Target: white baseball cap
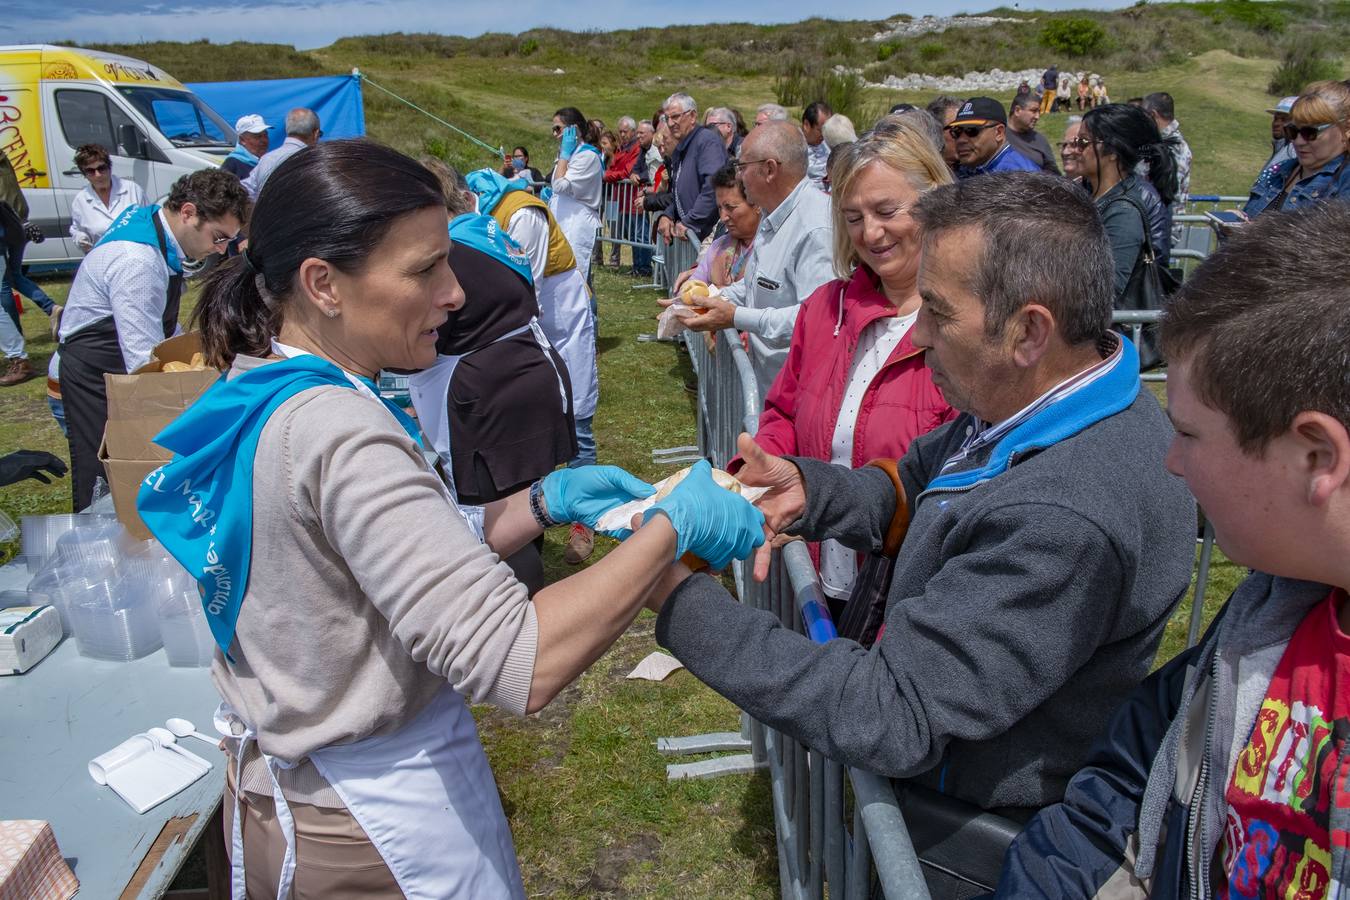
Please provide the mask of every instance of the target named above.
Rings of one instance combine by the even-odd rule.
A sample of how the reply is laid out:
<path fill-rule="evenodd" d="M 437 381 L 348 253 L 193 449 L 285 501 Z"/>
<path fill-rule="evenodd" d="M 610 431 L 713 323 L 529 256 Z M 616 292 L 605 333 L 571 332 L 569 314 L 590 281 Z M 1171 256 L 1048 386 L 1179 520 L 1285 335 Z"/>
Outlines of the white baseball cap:
<path fill-rule="evenodd" d="M 259 114 L 250 114 L 240 117 L 235 124 L 234 129 L 238 133 L 259 133 L 266 132 L 270 127 Z"/>

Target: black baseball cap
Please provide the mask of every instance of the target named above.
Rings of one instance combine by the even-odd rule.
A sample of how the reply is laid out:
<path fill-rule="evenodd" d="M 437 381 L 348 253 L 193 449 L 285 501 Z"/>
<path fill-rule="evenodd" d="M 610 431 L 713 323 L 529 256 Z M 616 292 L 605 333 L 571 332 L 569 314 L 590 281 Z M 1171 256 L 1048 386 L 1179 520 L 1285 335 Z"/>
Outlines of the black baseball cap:
<path fill-rule="evenodd" d="M 995 123 L 1006 125 L 1007 121 L 1006 114 L 1002 103 L 989 97 L 976 97 L 967 100 L 962 104 L 953 120 L 949 126 Z"/>

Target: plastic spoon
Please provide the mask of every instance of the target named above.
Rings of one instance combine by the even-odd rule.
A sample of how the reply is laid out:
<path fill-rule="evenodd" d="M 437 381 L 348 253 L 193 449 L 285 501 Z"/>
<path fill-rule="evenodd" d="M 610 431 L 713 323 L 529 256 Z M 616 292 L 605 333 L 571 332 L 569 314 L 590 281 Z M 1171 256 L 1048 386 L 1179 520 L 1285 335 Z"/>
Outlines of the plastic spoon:
<path fill-rule="evenodd" d="M 175 737 L 194 737 L 213 746 L 218 746 L 219 741 L 195 730 L 195 725 L 190 721 L 183 718 L 171 718 L 165 722 L 168 729 Z"/>
<path fill-rule="evenodd" d="M 212 763 L 203 759 L 178 746 L 176 742 L 177 736 L 165 728 L 153 727 L 147 730 L 146 734 L 150 739 L 161 747 L 187 759 L 196 767 L 204 765 L 209 769 Z"/>

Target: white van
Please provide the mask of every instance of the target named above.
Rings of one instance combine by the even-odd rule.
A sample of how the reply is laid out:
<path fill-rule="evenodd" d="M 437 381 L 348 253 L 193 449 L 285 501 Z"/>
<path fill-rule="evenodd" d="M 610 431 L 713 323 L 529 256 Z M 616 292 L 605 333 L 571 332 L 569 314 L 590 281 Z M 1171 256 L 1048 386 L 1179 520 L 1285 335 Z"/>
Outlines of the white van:
<path fill-rule="evenodd" d="M 235 144 L 236 134 L 222 118 L 172 76 L 143 61 L 103 52 L 53 45 L 0 46 L 0 150 L 8 155 L 30 207 L 29 220 L 40 227 L 47 240 L 27 245 L 25 264 L 73 263 L 83 256 L 69 235 L 71 200 L 88 184 L 74 163 L 75 149 L 84 144 L 99 144 L 108 149 L 116 176 L 137 182 L 150 198 L 163 198 L 177 177 L 195 170 L 219 165 Z"/>

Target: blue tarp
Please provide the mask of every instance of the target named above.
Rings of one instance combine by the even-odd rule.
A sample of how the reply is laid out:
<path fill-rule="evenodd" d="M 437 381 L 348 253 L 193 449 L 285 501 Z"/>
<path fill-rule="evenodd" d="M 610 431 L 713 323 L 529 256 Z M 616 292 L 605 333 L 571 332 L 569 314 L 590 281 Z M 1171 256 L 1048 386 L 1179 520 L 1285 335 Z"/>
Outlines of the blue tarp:
<path fill-rule="evenodd" d="M 194 83 L 185 85 L 222 116 L 232 128 L 237 119 L 247 114 L 260 114 L 271 127 L 269 133 L 271 148 L 278 147 L 284 140 L 284 117 L 291 108 L 308 107 L 318 114 L 324 139 L 332 139 L 365 136 L 365 124 L 360 77 L 353 75 L 342 76 L 208 83 Z"/>

